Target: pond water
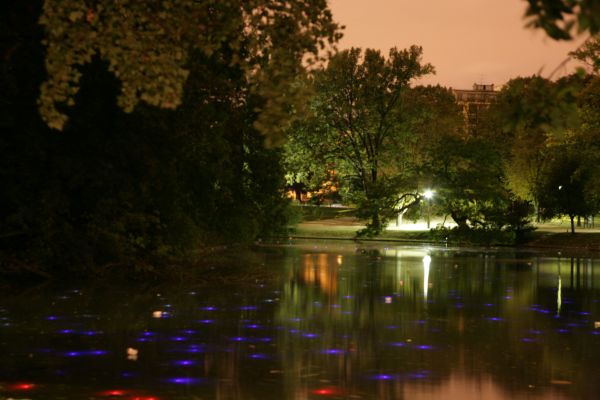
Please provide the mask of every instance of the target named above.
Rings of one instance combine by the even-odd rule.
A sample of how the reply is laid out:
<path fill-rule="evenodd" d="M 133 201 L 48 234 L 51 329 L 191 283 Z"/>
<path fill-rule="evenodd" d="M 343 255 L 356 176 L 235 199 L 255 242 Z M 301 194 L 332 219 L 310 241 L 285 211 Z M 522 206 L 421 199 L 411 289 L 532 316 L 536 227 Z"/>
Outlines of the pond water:
<path fill-rule="evenodd" d="M 60 287 L 50 285 L 24 290 L 8 290 L 0 295 L 0 399 L 129 399 L 133 400 L 202 399 L 500 399 L 569 399 L 596 398 L 600 388 L 600 260 L 585 258 L 570 258 L 509 250 L 480 250 L 348 244 L 312 241 L 262 248 L 255 257 L 277 276 L 273 281 L 194 288 L 193 283 L 155 287 L 96 285 Z"/>

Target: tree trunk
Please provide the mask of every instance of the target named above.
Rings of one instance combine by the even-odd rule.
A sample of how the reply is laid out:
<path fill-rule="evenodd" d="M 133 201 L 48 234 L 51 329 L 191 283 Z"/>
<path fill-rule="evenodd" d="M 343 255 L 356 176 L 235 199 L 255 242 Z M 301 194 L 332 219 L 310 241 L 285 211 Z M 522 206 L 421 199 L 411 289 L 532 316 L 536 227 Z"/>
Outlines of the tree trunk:
<path fill-rule="evenodd" d="M 572 215 L 570 215 L 571 229 L 571 233 L 574 234 L 575 232 L 574 216 Z"/>

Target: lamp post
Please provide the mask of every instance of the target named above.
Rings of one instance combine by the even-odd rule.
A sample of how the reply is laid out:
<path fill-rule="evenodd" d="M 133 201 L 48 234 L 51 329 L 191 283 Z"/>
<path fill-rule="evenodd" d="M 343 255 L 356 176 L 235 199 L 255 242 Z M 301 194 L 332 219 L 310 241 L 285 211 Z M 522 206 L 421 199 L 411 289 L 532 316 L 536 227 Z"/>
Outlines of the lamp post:
<path fill-rule="evenodd" d="M 426 190 L 423 194 L 424 198 L 427 199 L 427 229 L 430 229 L 430 218 L 431 204 L 431 200 L 433 196 L 433 191 L 431 190 Z"/>

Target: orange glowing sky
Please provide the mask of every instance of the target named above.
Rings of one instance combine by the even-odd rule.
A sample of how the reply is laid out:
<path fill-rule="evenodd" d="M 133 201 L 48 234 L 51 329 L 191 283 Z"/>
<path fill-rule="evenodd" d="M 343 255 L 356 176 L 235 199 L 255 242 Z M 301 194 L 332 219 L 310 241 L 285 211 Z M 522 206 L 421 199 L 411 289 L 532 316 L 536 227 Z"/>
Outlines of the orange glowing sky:
<path fill-rule="evenodd" d="M 432 63 L 436 69 L 436 75 L 422 79 L 419 84 L 439 84 L 456 88 L 470 88 L 474 82 L 501 85 L 516 76 L 527 76 L 541 72 L 541 76 L 548 77 L 583 40 L 579 38 L 572 42 L 556 42 L 549 38 L 541 31 L 526 28 L 523 18 L 526 2 L 522 0 L 328 0 L 335 20 L 346 27 L 343 38 L 337 48 L 342 49 L 356 47 L 381 49 L 386 55 L 390 47 L 406 48 L 415 43 L 423 47 L 424 61 Z M 554 78 L 572 72 L 577 64 L 573 60 L 555 74 Z"/>

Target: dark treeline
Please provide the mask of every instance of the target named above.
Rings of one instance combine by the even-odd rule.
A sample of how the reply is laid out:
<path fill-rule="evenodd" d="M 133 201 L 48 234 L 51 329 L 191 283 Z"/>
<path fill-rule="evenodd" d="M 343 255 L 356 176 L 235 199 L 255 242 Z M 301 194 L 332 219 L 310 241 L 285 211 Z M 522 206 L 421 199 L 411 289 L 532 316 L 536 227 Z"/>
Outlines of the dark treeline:
<path fill-rule="evenodd" d="M 62 132 L 51 131 L 40 118 L 37 105 L 40 84 L 45 80 L 43 32 L 38 22 L 42 1 L 3 3 L 0 23 L 2 40 L 0 73 L 1 133 L 0 140 L 0 245 L 2 249 L 2 267 L 6 272 L 13 268 L 45 274 L 61 271 L 84 271 L 101 266 L 114 265 L 146 269 L 175 260 L 190 259 L 192 253 L 216 245 L 251 241 L 261 234 L 277 231 L 285 225 L 286 204 L 281 195 L 282 175 L 279 165 L 280 151 L 263 147 L 263 138 L 253 127 L 257 108 L 263 100 L 258 96 L 242 95 L 247 84 L 244 72 L 230 63 L 231 53 L 225 44 L 210 56 L 197 53 L 189 58 L 190 75 L 186 83 L 182 105 L 173 111 L 140 104 L 133 113 L 124 113 L 115 103 L 121 86 L 98 57 L 80 70 L 83 74 L 75 106 L 64 109 L 70 119 Z"/>

